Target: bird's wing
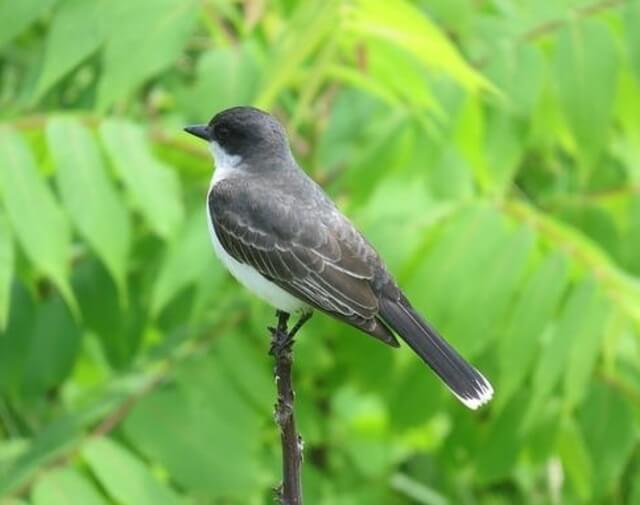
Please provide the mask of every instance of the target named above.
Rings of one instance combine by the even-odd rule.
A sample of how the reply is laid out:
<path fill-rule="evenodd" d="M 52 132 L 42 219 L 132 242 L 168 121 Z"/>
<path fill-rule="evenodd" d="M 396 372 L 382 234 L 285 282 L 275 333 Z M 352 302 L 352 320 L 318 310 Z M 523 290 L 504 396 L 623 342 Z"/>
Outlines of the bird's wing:
<path fill-rule="evenodd" d="M 353 325 L 391 345 L 398 345 L 392 334 L 377 318 L 380 306 L 370 283 L 375 273 L 370 254 L 376 254 L 348 221 L 330 207 L 313 208 L 320 203 L 303 202 L 293 194 L 272 188 L 268 191 L 258 184 L 229 179 L 218 182 L 211 190 L 208 199 L 208 209 L 215 233 L 225 250 L 238 261 L 252 266 L 268 279 L 312 306 Z"/>

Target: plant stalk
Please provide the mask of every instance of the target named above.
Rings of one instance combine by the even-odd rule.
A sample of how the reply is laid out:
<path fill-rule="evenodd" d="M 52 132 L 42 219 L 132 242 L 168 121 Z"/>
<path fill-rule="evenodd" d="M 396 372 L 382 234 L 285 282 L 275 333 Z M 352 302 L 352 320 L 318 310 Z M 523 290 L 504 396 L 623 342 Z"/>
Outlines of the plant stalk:
<path fill-rule="evenodd" d="M 278 324 L 276 328 L 269 327 L 272 337 L 270 352 L 275 361 L 275 368 L 274 372 L 277 389 L 277 399 L 274 416 L 280 430 L 282 453 L 282 466 L 283 478 L 282 482 L 276 489 L 276 497 L 281 505 L 302 505 L 302 497 L 301 476 L 303 441 L 296 429 L 294 410 L 294 403 L 295 395 L 292 384 L 293 351 L 294 337 L 297 332 L 309 318 L 311 313 L 304 314 L 292 329 L 288 331 L 289 314 L 278 310 L 277 314 Z"/>

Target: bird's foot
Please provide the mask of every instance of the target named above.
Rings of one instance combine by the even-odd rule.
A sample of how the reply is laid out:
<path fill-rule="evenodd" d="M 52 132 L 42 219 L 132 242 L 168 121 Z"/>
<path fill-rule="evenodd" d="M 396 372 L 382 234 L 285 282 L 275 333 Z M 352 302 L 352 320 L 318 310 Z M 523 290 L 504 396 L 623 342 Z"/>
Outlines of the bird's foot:
<path fill-rule="evenodd" d="M 276 356 L 280 355 L 284 352 L 290 350 L 294 342 L 293 336 L 291 333 L 284 331 L 280 328 L 268 327 L 268 329 L 272 336 L 271 345 L 269 351 L 270 355 Z"/>

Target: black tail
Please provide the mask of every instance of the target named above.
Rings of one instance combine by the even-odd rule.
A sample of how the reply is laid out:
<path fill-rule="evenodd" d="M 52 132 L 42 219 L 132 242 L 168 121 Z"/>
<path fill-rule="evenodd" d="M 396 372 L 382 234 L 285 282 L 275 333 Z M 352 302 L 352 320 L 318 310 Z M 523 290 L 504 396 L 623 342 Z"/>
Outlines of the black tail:
<path fill-rule="evenodd" d="M 380 302 L 380 316 L 433 370 L 443 381 L 460 401 L 470 408 L 475 409 L 489 401 L 493 395 L 493 388 L 484 376 L 465 360 L 408 304 L 383 298 Z"/>

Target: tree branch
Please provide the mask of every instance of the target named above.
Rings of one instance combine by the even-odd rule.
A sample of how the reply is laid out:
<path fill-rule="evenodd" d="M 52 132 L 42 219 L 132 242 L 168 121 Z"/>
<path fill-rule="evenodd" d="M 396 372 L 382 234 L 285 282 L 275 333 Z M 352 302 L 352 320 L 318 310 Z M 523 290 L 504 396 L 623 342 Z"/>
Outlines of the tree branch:
<path fill-rule="evenodd" d="M 296 431 L 294 411 L 294 400 L 295 396 L 292 384 L 293 348 L 295 334 L 310 317 L 311 312 L 302 315 L 300 319 L 289 332 L 288 327 L 289 314 L 281 311 L 277 311 L 278 324 L 276 328 L 269 327 L 272 337 L 269 354 L 273 356 L 276 364 L 274 372 L 277 389 L 277 399 L 274 416 L 280 430 L 282 451 L 283 482 L 276 488 L 276 496 L 279 502 L 284 505 L 302 505 L 301 471 L 303 444 L 302 438 Z"/>

